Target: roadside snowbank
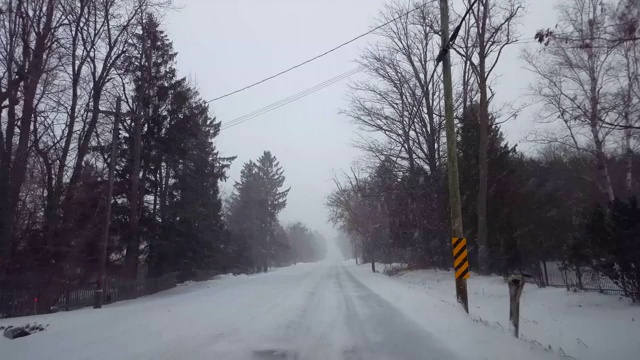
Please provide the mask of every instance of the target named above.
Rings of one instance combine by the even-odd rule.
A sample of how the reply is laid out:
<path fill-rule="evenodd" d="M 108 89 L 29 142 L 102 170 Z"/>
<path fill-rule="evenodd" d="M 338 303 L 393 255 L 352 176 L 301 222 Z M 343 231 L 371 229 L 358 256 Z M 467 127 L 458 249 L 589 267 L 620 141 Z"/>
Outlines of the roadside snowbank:
<path fill-rule="evenodd" d="M 564 354 L 577 359 L 591 360 L 610 359 L 638 359 L 640 352 L 640 306 L 631 305 L 629 301 L 620 297 L 595 293 L 574 293 L 558 288 L 538 288 L 532 284 L 527 284 L 522 295 L 520 332 L 522 340 L 528 342 L 533 348 L 544 349 L 551 347 L 555 353 Z M 473 276 L 468 280 L 469 292 L 470 314 L 475 323 L 470 323 L 456 301 L 452 272 L 430 270 L 410 271 L 393 278 L 380 274 L 371 274 L 370 265 L 355 266 L 352 262 L 350 268 L 365 283 L 405 311 L 416 316 L 416 320 L 440 323 L 443 337 L 465 344 L 466 351 L 477 353 L 473 346 L 479 346 L 491 334 L 498 332 L 508 334 L 508 309 L 509 303 L 507 286 L 502 278 L 497 276 Z M 517 350 L 512 343 L 515 339 L 510 339 L 504 351 Z M 504 359 L 521 358 L 521 353 L 505 354 Z M 421 297 L 409 296 L 416 293 L 424 293 Z M 382 271 L 384 267 L 376 267 Z"/>
<path fill-rule="evenodd" d="M 0 360 L 52 359 L 79 360 L 93 359 L 97 360 L 126 359 L 130 360 L 217 359 L 236 359 L 237 348 L 234 342 L 244 341 L 249 342 L 258 340 L 251 331 L 242 331 L 246 329 L 258 329 L 261 324 L 254 321 L 264 314 L 279 316 L 270 311 L 269 304 L 282 304 L 285 309 L 299 299 L 290 295 L 292 290 L 298 290 L 295 280 L 305 276 L 312 277 L 315 265 L 304 265 L 295 267 L 275 269 L 269 273 L 237 276 L 229 275 L 219 276 L 214 280 L 186 284 L 172 289 L 132 300 L 116 302 L 96 311 L 90 307 L 68 312 L 4 319 L 0 319 L 0 326 L 22 325 L 26 322 L 50 324 L 46 331 L 15 340 L 10 340 L 0 336 Z M 264 321 L 273 320 L 268 316 Z"/>

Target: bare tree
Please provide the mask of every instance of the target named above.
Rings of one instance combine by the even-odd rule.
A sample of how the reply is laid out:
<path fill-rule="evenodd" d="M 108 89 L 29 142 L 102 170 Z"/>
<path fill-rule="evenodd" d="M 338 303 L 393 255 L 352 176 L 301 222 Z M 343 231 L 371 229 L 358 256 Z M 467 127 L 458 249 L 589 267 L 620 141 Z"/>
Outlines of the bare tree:
<path fill-rule="evenodd" d="M 114 98 L 112 80 L 117 73 L 134 25 L 144 6 L 154 9 L 163 8 L 167 1 L 137 0 L 39 0 L 35 1 L 7 0 L 0 14 L 0 197 L 9 200 L 0 202 L 0 268 L 4 269 L 17 238 L 18 210 L 33 211 L 37 218 L 28 228 L 42 227 L 44 240 L 43 264 L 47 262 L 45 252 L 51 260 L 60 254 L 63 244 L 59 238 L 60 228 L 64 224 L 66 204 L 76 203 L 73 197 L 82 180 L 87 164 L 92 163 L 89 172 L 98 172 L 104 169 L 104 162 L 94 150 L 105 143 L 101 138 L 109 126 L 98 110 L 111 108 Z M 21 206 L 22 184 L 29 182 L 29 193 L 38 185 L 44 202 L 41 210 L 34 210 L 34 202 Z"/>
<path fill-rule="evenodd" d="M 0 205 L 0 271 L 4 272 L 10 253 L 13 223 L 16 209 L 18 205 L 22 186 L 26 178 L 31 133 L 40 83 L 55 44 L 55 33 L 59 27 L 61 19 L 57 11 L 58 1 L 52 0 L 27 1 L 23 0 L 12 0 L 7 2 L 0 16 L 0 33 L 2 38 L 0 54 L 0 116 L 6 115 L 6 120 L 0 122 L 0 198 L 4 199 Z"/>
<path fill-rule="evenodd" d="M 353 248 L 357 250 L 357 243 L 359 239 L 363 260 L 366 255 L 371 263 L 372 271 L 376 271 L 375 264 L 380 245 L 380 239 L 388 236 L 388 228 L 389 218 L 387 209 L 382 195 L 369 178 L 363 178 L 352 166 L 350 174 L 344 174 L 346 178 L 343 183 L 339 178 L 334 178 L 335 189 L 333 193 L 328 196 L 326 204 L 329 208 L 329 220 L 350 236 L 353 243 Z M 353 254 L 357 257 L 357 251 Z"/>
<path fill-rule="evenodd" d="M 390 153 L 385 154 L 397 159 L 411 171 L 419 167 L 427 167 L 432 175 L 437 176 L 440 169 L 441 160 L 440 147 L 442 135 L 442 120 L 440 116 L 441 88 L 437 79 L 433 79 L 436 56 L 438 51 L 437 23 L 433 3 L 425 3 L 418 7 L 416 3 L 408 4 L 394 3 L 386 7 L 381 18 L 382 23 L 396 17 L 400 18 L 378 32 L 382 40 L 366 49 L 358 62 L 369 76 L 367 80 L 356 82 L 351 86 L 350 105 L 344 112 L 348 117 L 366 131 L 382 134 L 387 142 L 382 148 L 376 140 L 363 142 L 365 150 L 376 152 L 386 147 Z M 416 10 L 407 14 L 408 9 Z"/>
<path fill-rule="evenodd" d="M 614 200 L 614 193 L 608 169 L 606 151 L 607 139 L 612 130 L 608 124 L 619 124 L 619 118 L 614 110 L 613 99 L 617 74 L 614 58 L 616 51 L 608 31 L 612 22 L 612 13 L 598 0 L 570 0 L 559 5 L 559 24 L 556 31 L 541 31 L 535 36 L 547 45 L 538 51 L 524 51 L 523 57 L 527 64 L 527 68 L 537 76 L 537 81 L 532 87 L 532 93 L 543 106 L 546 112 L 542 120 L 552 124 L 559 123 L 565 130 L 561 132 L 556 129 L 537 140 L 560 143 L 591 154 L 596 162 L 598 171 L 598 183 L 607 200 Z"/>
<path fill-rule="evenodd" d="M 613 107 L 621 121 L 623 149 L 625 160 L 625 189 L 628 195 L 632 194 L 633 184 L 633 159 L 634 155 L 633 140 L 634 136 L 637 132 L 638 122 L 640 115 L 640 104 L 639 100 L 640 92 L 640 53 L 637 38 L 640 22 L 640 13 L 635 0 L 623 0 L 618 3 L 615 9 L 615 22 L 612 27 L 613 32 L 612 37 L 619 36 L 622 40 L 616 50 L 620 63 L 618 82 L 619 91 L 615 95 L 615 101 L 620 105 Z"/>
<path fill-rule="evenodd" d="M 105 89 L 112 80 L 114 76 L 120 61 L 127 51 L 127 40 L 132 34 L 132 29 L 143 10 L 149 6 L 146 0 L 106 0 L 91 2 L 91 22 L 83 36 L 83 45 L 88 55 L 88 71 L 91 81 L 90 98 L 90 117 L 83 123 L 76 157 L 70 182 L 75 183 L 80 174 L 98 125 L 99 115 Z"/>

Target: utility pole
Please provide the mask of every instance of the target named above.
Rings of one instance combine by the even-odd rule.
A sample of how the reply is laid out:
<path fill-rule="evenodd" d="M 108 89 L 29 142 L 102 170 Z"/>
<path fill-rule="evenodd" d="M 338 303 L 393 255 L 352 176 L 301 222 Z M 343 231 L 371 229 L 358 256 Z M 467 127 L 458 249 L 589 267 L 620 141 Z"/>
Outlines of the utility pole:
<path fill-rule="evenodd" d="M 121 97 L 118 96 L 116 100 L 116 107 L 115 112 L 107 111 L 98 111 L 102 114 L 113 115 L 114 119 L 112 139 L 110 164 L 108 174 L 108 181 L 106 199 L 107 204 L 100 247 L 99 263 L 94 302 L 94 308 L 101 308 L 104 297 L 104 287 L 107 259 L 108 254 L 107 250 L 108 246 L 109 231 L 111 219 L 111 205 L 113 193 L 114 177 L 116 163 L 117 149 L 117 144 L 119 132 L 119 125 L 121 114 Z"/>
<path fill-rule="evenodd" d="M 448 0 L 440 0 L 441 26 L 441 35 L 443 50 L 443 59 L 442 57 L 443 71 L 445 115 L 448 162 L 448 181 L 450 200 L 451 215 L 452 237 L 456 238 L 460 238 L 464 237 L 463 231 L 459 183 L 456 136 L 455 131 L 453 98 L 451 64 L 448 49 L 443 48 L 450 46 L 449 41 L 449 15 Z M 468 314 L 468 306 L 467 281 L 463 278 L 455 278 L 457 301 L 461 304 Z"/>

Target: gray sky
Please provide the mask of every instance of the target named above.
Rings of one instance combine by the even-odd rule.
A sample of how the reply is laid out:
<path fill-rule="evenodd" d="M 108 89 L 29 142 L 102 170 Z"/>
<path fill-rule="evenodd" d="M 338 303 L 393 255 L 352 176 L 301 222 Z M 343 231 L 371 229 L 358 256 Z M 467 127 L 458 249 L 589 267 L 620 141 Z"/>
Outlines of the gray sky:
<path fill-rule="evenodd" d="M 182 9 L 166 17 L 167 30 L 179 54 L 177 61 L 181 74 L 195 79 L 204 98 L 211 99 L 271 75 L 325 51 L 370 29 L 385 0 L 175 0 Z M 299 220 L 329 236 L 335 233 L 328 221 L 325 199 L 333 188 L 332 178 L 335 173 L 347 168 L 361 153 L 350 145 L 356 136 L 355 127 L 338 111 L 344 107 L 348 81 L 342 81 L 290 104 L 222 132 L 216 142 L 223 156 L 238 156 L 231 168 L 229 181 L 221 187 L 230 192 L 244 162 L 259 157 L 264 150 L 270 150 L 279 159 L 287 178 L 286 185 L 291 187 L 287 207 L 280 216 L 284 224 Z M 301 68 L 252 89 L 212 103 L 211 110 L 224 123 L 297 93 L 356 67 L 354 62 L 363 46 L 377 38 L 369 36 Z M 520 101 L 531 79 L 518 56 L 522 48 L 533 44 L 521 44 L 508 49 L 502 60 L 496 81 L 497 102 Z M 552 7 L 558 0 L 529 0 L 527 12 L 522 20 L 521 34 L 523 39 L 531 39 L 536 28 L 555 26 Z M 529 109 L 518 120 L 502 125 L 509 142 L 519 142 L 531 125 L 534 109 Z"/>

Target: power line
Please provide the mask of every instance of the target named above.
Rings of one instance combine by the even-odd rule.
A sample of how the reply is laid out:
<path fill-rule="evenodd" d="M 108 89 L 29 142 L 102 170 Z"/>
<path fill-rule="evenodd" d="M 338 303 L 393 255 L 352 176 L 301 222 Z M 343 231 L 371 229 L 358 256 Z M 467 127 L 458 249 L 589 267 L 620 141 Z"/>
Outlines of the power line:
<path fill-rule="evenodd" d="M 236 90 L 217 97 L 207 101 L 209 103 L 228 97 L 254 87 L 268 81 L 285 74 L 327 55 L 366 36 L 380 29 L 417 10 L 427 5 L 426 4 L 422 4 L 370 30 L 336 46 L 320 54 L 300 63 L 268 77 Z M 454 30 L 452 38 L 455 42 L 455 37 L 456 37 L 464 20 L 477 1 L 475 0 L 468 8 L 461 21 L 458 27 Z M 613 27 L 618 26 L 621 24 L 610 24 L 603 27 Z M 638 40 L 638 38 L 628 39 L 631 40 Z M 538 41 L 536 40 L 532 40 L 531 43 Z"/>
<path fill-rule="evenodd" d="M 419 9 L 427 5 L 425 3 L 414 8 L 370 30 L 336 46 L 320 54 L 298 64 L 293 66 L 273 75 L 239 89 L 214 98 L 208 101 L 210 103 L 230 96 L 246 90 L 256 86 L 280 76 L 305 65 L 329 54 L 364 37 L 375 32 L 376 31 Z"/>
<path fill-rule="evenodd" d="M 364 68 L 360 67 L 343 73 L 303 91 L 259 109 L 222 124 L 220 130 L 225 130 L 257 117 L 291 103 L 347 78 L 363 70 Z M 424 6 L 423 4 L 404 13 L 370 30 L 323 53 L 271 76 L 247 86 L 208 101 L 209 103 L 235 94 L 256 86 L 293 70 L 320 58 L 363 37 L 372 33 L 407 15 Z M 428 83 L 432 82 L 437 69 L 446 54 L 454 44 L 464 22 L 478 0 L 474 0 L 470 5 L 454 30 L 447 44 L 443 46 L 437 57 L 434 68 Z M 516 43 L 531 43 L 540 42 L 536 39 L 524 40 L 520 39 L 513 42 Z M 627 39 L 613 39 L 618 41 L 633 40 L 638 40 L 638 38 L 631 38 Z"/>
<path fill-rule="evenodd" d="M 302 98 L 349 77 L 363 70 L 363 68 L 359 67 L 343 73 L 323 82 L 305 90 L 281 100 L 264 107 L 245 115 L 241 116 L 223 124 L 222 123 L 221 130 L 224 130 L 267 113 Z"/>
<path fill-rule="evenodd" d="M 468 16 L 478 0 L 474 0 L 469 6 L 465 12 L 459 23 L 451 34 L 449 38 L 447 43 L 442 46 L 441 50 L 436 59 L 436 63 L 435 67 L 437 68 L 440 63 L 444 60 L 444 58 L 450 49 L 454 44 L 467 16 Z"/>
<path fill-rule="evenodd" d="M 447 44 L 443 45 L 438 55 L 437 54 L 435 65 L 429 80 L 428 84 L 432 83 L 434 77 L 439 65 L 444 59 L 446 55 L 454 44 L 458 35 L 467 17 L 477 2 L 477 0 L 474 0 L 469 6 L 465 12 L 459 23 L 454 30 L 448 40 Z M 420 103 L 424 100 L 425 95 L 426 95 L 424 90 L 421 95 Z"/>
<path fill-rule="evenodd" d="M 230 128 L 257 117 L 286 105 L 299 99 L 307 96 L 335 83 L 345 79 L 363 70 L 363 67 L 359 67 L 336 76 L 301 92 L 244 115 L 222 124 L 220 130 L 222 131 Z M 257 85 L 292 70 L 329 53 L 345 45 L 371 33 L 422 7 L 419 6 L 375 28 L 370 31 L 312 59 L 308 60 L 285 71 L 236 91 L 222 96 L 212 100 L 210 102 L 233 94 Z M 477 1 L 475 0 L 467 10 L 452 34 L 447 45 L 442 48 L 440 53 L 437 58 L 433 71 L 430 77 L 429 84 L 433 81 L 434 76 L 438 66 L 455 41 L 464 21 Z"/>
<path fill-rule="evenodd" d="M 220 131 L 225 130 L 257 117 L 291 103 L 327 87 L 343 80 L 363 70 L 363 67 L 359 67 L 343 73 L 307 89 L 281 100 L 247 114 L 244 115 L 222 124 Z"/>

